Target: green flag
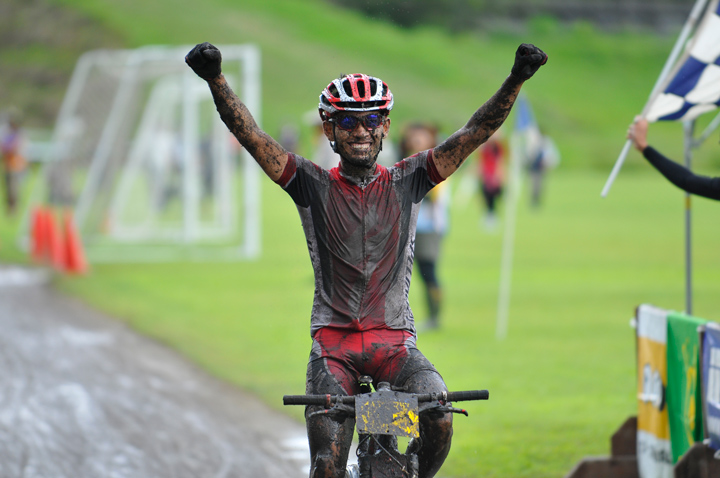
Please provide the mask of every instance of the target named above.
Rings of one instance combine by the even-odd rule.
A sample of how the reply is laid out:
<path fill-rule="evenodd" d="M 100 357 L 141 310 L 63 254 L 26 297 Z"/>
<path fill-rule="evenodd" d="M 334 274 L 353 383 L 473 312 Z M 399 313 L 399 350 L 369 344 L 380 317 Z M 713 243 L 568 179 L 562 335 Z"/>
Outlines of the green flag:
<path fill-rule="evenodd" d="M 668 374 L 667 397 L 672 455 L 674 463 L 695 443 L 702 440 L 704 436 L 702 417 L 699 371 L 699 337 L 697 327 L 709 321 L 677 313 L 669 313 L 668 318 L 667 357 Z"/>

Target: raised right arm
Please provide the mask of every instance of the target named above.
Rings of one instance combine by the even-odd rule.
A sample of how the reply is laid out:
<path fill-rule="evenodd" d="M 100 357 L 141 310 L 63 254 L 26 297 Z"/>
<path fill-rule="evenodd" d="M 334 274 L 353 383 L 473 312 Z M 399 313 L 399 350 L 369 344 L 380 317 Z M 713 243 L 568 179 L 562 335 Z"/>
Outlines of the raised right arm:
<path fill-rule="evenodd" d="M 221 55 L 219 50 L 211 44 L 206 42 L 195 46 L 186 56 L 185 61 L 197 75 L 206 80 L 209 86 L 218 112 L 222 120 L 244 148 L 246 148 L 267 175 L 274 181 L 280 178 L 287 162 L 287 152 L 282 146 L 259 127 L 246 106 L 233 91 L 221 72 Z"/>

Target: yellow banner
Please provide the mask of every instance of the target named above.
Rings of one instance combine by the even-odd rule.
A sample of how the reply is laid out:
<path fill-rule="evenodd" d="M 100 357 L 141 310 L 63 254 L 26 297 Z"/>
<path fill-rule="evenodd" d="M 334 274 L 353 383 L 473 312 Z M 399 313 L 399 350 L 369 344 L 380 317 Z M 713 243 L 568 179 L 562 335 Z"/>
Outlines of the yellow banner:
<path fill-rule="evenodd" d="M 637 312 L 638 401 L 638 421 L 637 444 L 638 470 L 641 478 L 673 478 L 673 462 L 671 450 L 669 420 L 667 402 L 667 311 L 648 305 L 641 305 Z"/>
<path fill-rule="evenodd" d="M 666 400 L 667 371 L 666 350 L 666 344 L 656 342 L 646 337 L 638 337 L 638 408 L 638 429 L 648 432 L 659 438 L 666 439 L 670 438 L 668 414 Z"/>

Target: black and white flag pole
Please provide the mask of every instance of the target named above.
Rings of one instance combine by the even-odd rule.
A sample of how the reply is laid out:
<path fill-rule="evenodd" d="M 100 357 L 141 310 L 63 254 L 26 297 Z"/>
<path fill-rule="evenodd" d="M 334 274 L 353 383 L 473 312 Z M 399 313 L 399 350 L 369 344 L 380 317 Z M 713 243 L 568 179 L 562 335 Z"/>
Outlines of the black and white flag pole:
<path fill-rule="evenodd" d="M 706 7 L 708 0 L 697 0 L 665 64 L 654 86 L 647 102 L 643 109 L 641 116 L 645 117 L 650 106 L 655 99 L 666 86 L 671 71 L 675 65 L 679 56 L 682 54 L 683 48 L 699 20 Z M 601 193 L 601 197 L 606 197 L 620 170 L 631 147 L 631 141 L 627 140 L 607 180 Z"/>

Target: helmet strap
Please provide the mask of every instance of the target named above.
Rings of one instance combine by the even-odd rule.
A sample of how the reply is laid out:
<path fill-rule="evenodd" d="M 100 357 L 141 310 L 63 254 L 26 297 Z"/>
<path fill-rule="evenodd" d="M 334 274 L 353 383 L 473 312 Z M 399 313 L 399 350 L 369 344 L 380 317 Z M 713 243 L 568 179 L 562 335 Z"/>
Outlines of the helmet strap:
<path fill-rule="evenodd" d="M 333 151 L 333 152 L 338 153 L 336 141 L 330 141 L 330 145 Z M 335 137 L 336 131 L 336 126 L 334 122 L 330 124 L 334 125 L 333 126 L 333 137 Z"/>

